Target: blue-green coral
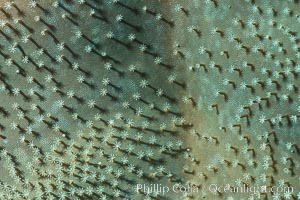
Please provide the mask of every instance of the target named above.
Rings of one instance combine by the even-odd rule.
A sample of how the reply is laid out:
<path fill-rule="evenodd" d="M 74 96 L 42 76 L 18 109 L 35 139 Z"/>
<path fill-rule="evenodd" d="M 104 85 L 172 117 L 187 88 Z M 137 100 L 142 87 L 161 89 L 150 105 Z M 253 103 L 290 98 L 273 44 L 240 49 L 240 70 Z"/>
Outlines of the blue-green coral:
<path fill-rule="evenodd" d="M 265 0 L 259 1 L 207 0 L 177 1 L 65 0 L 54 0 L 1 1 L 0 40 L 0 52 L 1 58 L 0 74 L 1 150 L 0 199 L 201 199 L 300 199 L 299 186 L 299 121 L 300 113 L 299 79 L 300 67 L 299 63 L 300 51 L 298 32 L 300 22 L 298 1 L 277 1 Z M 267 190 L 240 193 L 211 190 L 209 186 L 218 184 L 223 190 L 226 185 L 234 187 L 266 186 Z M 141 189 L 138 184 L 157 185 L 171 188 L 175 185 L 185 187 L 192 186 L 193 190 L 171 191 L 164 193 Z M 280 186 L 280 191 L 270 191 Z"/>

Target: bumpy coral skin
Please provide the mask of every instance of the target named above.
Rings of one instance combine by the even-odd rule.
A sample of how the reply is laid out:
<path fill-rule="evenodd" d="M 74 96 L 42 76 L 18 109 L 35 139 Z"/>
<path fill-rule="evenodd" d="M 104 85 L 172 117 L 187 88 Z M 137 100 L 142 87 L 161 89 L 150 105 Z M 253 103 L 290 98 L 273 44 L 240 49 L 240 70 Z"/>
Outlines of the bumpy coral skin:
<path fill-rule="evenodd" d="M 215 0 L 169 1 L 72 0 L 46 1 L 24 0 L 6 1 L 0 2 L 0 57 L 1 61 L 0 72 L 0 136 L 1 148 L 0 199 L 193 199 L 300 199 L 299 182 L 299 124 L 300 110 L 299 79 L 300 67 L 299 63 L 300 53 L 298 30 L 300 21 L 298 1 L 236 1 L 232 0 L 220 1 Z M 233 187 L 265 186 L 266 190 L 243 192 L 223 191 L 226 185 Z M 140 184 L 150 187 L 169 188 L 168 193 L 140 188 Z M 214 190 L 216 185 L 220 186 L 220 190 Z"/>

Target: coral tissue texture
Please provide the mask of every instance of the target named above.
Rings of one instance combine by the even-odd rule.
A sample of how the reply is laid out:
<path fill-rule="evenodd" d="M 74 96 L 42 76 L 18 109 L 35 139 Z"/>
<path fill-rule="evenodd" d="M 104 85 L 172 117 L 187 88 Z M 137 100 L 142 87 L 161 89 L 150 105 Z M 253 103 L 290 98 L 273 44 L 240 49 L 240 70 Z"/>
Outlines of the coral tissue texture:
<path fill-rule="evenodd" d="M 82 200 L 167 200 L 202 199 L 215 200 L 300 199 L 300 134 L 299 130 L 300 112 L 300 46 L 299 42 L 300 18 L 300 5 L 298 0 L 168 0 L 159 1 L 144 0 L 1 0 L 0 6 L 0 200 Z"/>

